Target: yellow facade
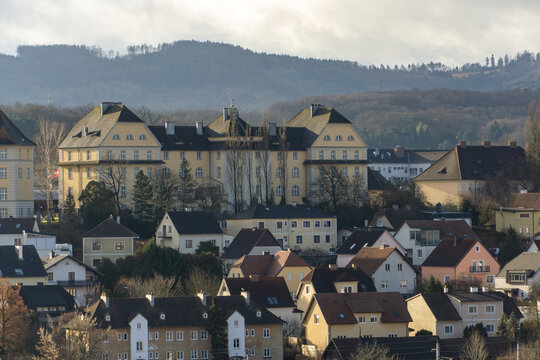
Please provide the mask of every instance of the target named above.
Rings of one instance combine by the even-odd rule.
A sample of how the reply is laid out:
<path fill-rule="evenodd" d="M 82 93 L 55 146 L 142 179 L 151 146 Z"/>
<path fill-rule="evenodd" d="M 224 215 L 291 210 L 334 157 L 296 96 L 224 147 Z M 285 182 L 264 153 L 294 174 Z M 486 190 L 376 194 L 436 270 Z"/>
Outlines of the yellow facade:
<path fill-rule="evenodd" d="M 507 232 L 511 226 L 519 235 L 526 237 L 532 237 L 540 231 L 540 210 L 534 209 L 508 209 L 502 208 L 500 209 L 495 209 L 496 221 L 496 231 L 501 232 Z"/>
<path fill-rule="evenodd" d="M 13 217 L 17 218 L 32 217 L 34 212 L 33 186 L 34 172 L 33 162 L 34 150 L 33 146 L 1 145 L 0 148 L 0 217 Z"/>
<path fill-rule="evenodd" d="M 120 258 L 124 258 L 134 254 L 134 243 L 133 238 L 121 238 L 117 237 L 111 238 L 103 238 L 93 237 L 91 238 L 83 238 L 83 262 L 88 266 L 94 268 L 104 259 L 108 259 L 115 263 Z"/>
<path fill-rule="evenodd" d="M 296 292 L 301 281 L 311 270 L 311 268 L 306 266 L 307 267 L 284 267 L 277 276 L 279 276 L 284 278 L 288 288 L 294 299 L 296 299 Z"/>

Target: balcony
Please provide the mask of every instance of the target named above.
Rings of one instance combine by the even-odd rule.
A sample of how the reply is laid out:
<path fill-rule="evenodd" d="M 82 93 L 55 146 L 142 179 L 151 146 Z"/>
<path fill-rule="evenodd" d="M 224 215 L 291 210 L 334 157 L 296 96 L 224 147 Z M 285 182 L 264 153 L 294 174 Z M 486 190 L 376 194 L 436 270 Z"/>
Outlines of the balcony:
<path fill-rule="evenodd" d="M 77 280 L 71 281 L 67 280 L 69 281 L 57 281 L 58 286 L 63 287 L 89 287 L 93 286 L 97 284 L 97 281 L 93 280 Z"/>
<path fill-rule="evenodd" d="M 471 266 L 470 269 L 470 273 L 489 273 L 490 271 L 490 266 Z"/>
<path fill-rule="evenodd" d="M 171 233 L 169 233 L 161 231 L 157 233 L 157 237 L 163 239 L 168 239 L 172 238 L 172 237 Z"/>

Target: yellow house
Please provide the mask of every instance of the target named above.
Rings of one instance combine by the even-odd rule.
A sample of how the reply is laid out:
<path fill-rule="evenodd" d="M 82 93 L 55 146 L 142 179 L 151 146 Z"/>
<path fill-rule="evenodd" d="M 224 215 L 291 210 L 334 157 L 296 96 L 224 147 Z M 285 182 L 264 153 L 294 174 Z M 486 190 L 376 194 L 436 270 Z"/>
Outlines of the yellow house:
<path fill-rule="evenodd" d="M 312 299 L 303 320 L 307 345 L 314 345 L 321 353 L 334 338 L 385 337 L 408 337 L 408 323 L 412 320 L 407 309 L 405 302 L 399 293 L 381 293 L 370 292 L 366 293 L 350 293 L 316 294 Z"/>
<path fill-rule="evenodd" d="M 444 205 L 448 204 L 459 205 L 463 198 L 470 198 L 473 203 L 477 202 L 487 183 L 499 177 L 504 176 L 511 180 L 518 180 L 515 176 L 524 159 L 524 150 L 514 142 L 510 142 L 508 146 L 491 146 L 490 142 L 485 141 L 482 146 L 469 146 L 462 141 L 421 174 L 417 176 L 414 180 L 425 197 L 426 202 L 433 204 L 440 203 Z M 518 190 L 517 181 L 513 186 Z"/>
<path fill-rule="evenodd" d="M 540 193 L 513 193 L 504 206 L 494 209 L 496 216 L 496 230 L 500 232 L 506 232 L 511 227 L 522 236 L 530 238 L 540 231 Z"/>
<path fill-rule="evenodd" d="M 23 134 L 7 116 L 0 109 L 0 217 L 5 218 L 10 216 L 20 218 L 33 216 L 34 209 L 33 188 L 33 176 L 34 170 L 33 163 L 33 159 L 35 144 Z"/>
<path fill-rule="evenodd" d="M 0 246 L 0 276 L 8 279 L 12 285 L 20 284 L 21 285 L 47 285 L 47 272 L 46 272 L 36 249 L 33 245 L 19 245 L 17 246 Z"/>
<path fill-rule="evenodd" d="M 247 277 L 254 275 L 273 277 L 280 277 L 284 278 L 292 298 L 296 299 L 295 295 L 301 280 L 312 270 L 311 266 L 293 252 L 289 250 L 287 251 L 279 251 L 272 255 L 245 255 L 231 266 L 228 276 L 234 278 Z"/>
<path fill-rule="evenodd" d="M 83 263 L 95 269 L 105 257 L 115 263 L 117 259 L 126 257 L 134 254 L 134 240 L 139 236 L 110 217 L 83 235 Z"/>
<path fill-rule="evenodd" d="M 59 197 L 61 204 L 69 191 L 73 193 L 78 208 L 78 196 L 91 179 L 107 181 L 109 175 L 121 180 L 115 189 L 123 205 L 130 206 L 130 195 L 136 173 L 141 170 L 149 174 L 158 166 L 165 166 L 172 174 L 179 174 L 182 160 L 188 160 L 194 178 L 198 184 L 212 194 L 211 201 L 222 205 L 228 203 L 229 209 L 238 212 L 254 202 L 264 203 L 271 202 L 299 203 L 305 198 L 317 202 L 326 195 L 320 192 L 318 180 L 321 167 L 336 166 L 351 183 L 349 191 L 351 201 L 359 201 L 367 190 L 367 155 L 366 146 L 351 122 L 334 109 L 317 104 L 305 109 L 280 128 L 274 122 L 264 126 L 252 126 L 240 118 L 238 107 L 226 107 L 218 118 L 206 126 L 200 120 L 193 126 L 176 126 L 169 122 L 162 126 L 147 126 L 141 119 L 120 103 L 107 103 L 103 102 L 78 121 L 60 145 L 60 158 Z"/>

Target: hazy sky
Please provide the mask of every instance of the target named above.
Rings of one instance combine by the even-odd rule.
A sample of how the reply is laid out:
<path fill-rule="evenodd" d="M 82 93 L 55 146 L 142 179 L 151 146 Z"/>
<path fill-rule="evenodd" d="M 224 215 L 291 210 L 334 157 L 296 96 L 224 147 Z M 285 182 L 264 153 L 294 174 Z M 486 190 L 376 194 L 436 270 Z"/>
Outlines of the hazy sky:
<path fill-rule="evenodd" d="M 155 45 L 162 42 L 190 39 L 230 43 L 257 51 L 310 57 L 354 60 L 364 64 L 405 64 L 413 62 L 441 61 L 455 66 L 468 62 L 483 62 L 485 57 L 493 53 L 497 56 L 524 50 L 540 51 L 540 2 L 515 0 L 450 0 L 429 1 L 409 0 L 276 0 L 272 1 L 254 0 L 190 0 L 0 0 L 0 52 L 14 54 L 19 44 L 76 44 L 97 45 L 104 49 L 125 52 L 128 45 L 145 43 Z"/>

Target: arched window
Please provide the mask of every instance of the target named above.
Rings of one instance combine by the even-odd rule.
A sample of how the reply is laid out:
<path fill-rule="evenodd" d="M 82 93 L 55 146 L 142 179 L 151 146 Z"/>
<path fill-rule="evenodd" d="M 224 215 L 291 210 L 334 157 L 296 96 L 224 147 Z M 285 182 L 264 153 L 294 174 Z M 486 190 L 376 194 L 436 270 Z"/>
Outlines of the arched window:
<path fill-rule="evenodd" d="M 298 178 L 300 175 L 299 168 L 297 167 L 293 167 L 292 170 L 292 177 L 294 178 Z"/>
<path fill-rule="evenodd" d="M 139 136 L 139 140 L 146 140 L 146 135 L 144 134 L 140 134 Z"/>
<path fill-rule="evenodd" d="M 283 168 L 279 167 L 277 168 L 276 169 L 276 178 L 282 178 L 283 176 Z"/>
<path fill-rule="evenodd" d="M 347 139 L 347 141 L 354 141 L 355 140 L 353 135 L 349 135 Z"/>
<path fill-rule="evenodd" d="M 294 196 L 298 196 L 300 193 L 300 189 L 299 185 L 293 185 L 292 190 L 292 195 Z"/>
<path fill-rule="evenodd" d="M 330 141 L 331 139 L 330 135 L 325 135 L 323 139 L 325 141 Z"/>
<path fill-rule="evenodd" d="M 202 167 L 198 167 L 197 169 L 196 167 L 195 176 L 197 178 L 202 178 L 203 176 L 203 171 Z"/>
<path fill-rule="evenodd" d="M 120 138 L 119 134 L 114 134 L 112 138 L 114 140 L 120 140 Z"/>
<path fill-rule="evenodd" d="M 282 185 L 278 185 L 276 188 L 276 195 L 278 196 L 282 196 L 283 194 L 283 187 Z"/>
<path fill-rule="evenodd" d="M 127 134 L 126 136 L 126 140 L 133 140 L 134 138 L 132 134 Z"/>
<path fill-rule="evenodd" d="M 337 141 L 342 141 L 343 139 L 341 135 L 337 135 L 335 139 Z"/>

